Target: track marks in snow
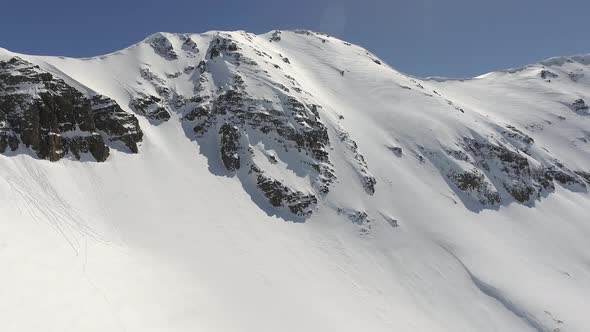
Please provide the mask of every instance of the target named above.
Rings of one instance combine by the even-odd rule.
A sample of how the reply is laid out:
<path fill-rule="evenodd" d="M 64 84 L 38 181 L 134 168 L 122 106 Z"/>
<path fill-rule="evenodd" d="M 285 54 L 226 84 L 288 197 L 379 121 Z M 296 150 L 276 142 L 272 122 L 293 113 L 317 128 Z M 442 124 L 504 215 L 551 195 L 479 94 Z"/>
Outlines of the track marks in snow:
<path fill-rule="evenodd" d="M 22 162 L 22 168 L 17 171 L 9 167 L 3 168 L 0 174 L 0 178 L 8 184 L 12 192 L 19 196 L 21 204 L 18 209 L 23 213 L 27 213 L 35 221 L 48 224 L 63 237 L 77 254 L 79 253 L 82 238 L 99 240 L 100 238 L 97 233 L 92 230 L 82 216 L 79 215 L 76 211 L 55 189 L 51 183 L 46 172 L 40 168 L 34 166 L 29 162 Z"/>
<path fill-rule="evenodd" d="M 461 266 L 480 292 L 494 300 L 516 317 L 521 320 L 534 331 L 541 332 L 554 332 L 555 330 L 545 327 L 529 312 L 515 303 L 502 291 L 490 284 L 484 281 L 475 275 L 453 252 L 444 245 L 440 245 L 440 247 L 455 259 Z"/>

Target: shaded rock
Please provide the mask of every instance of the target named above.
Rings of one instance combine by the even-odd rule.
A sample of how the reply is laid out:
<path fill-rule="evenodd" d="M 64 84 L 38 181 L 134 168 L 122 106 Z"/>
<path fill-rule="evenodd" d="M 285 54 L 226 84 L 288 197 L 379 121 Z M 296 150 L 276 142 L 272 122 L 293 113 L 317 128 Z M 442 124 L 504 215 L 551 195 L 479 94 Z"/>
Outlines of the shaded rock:
<path fill-rule="evenodd" d="M 306 217 L 312 214 L 313 210 L 317 204 L 317 199 L 314 195 L 292 190 L 280 182 L 262 174 L 258 174 L 257 179 L 257 186 L 268 200 L 271 205 L 275 207 L 287 207 L 290 211 L 292 213 L 296 215 Z"/>
<path fill-rule="evenodd" d="M 338 208 L 337 212 L 338 214 L 346 217 L 350 221 L 360 227 L 361 234 L 367 234 L 371 231 L 372 227 L 373 220 L 369 218 L 369 215 L 364 211 L 360 211 L 352 209 L 346 208 Z"/>
<path fill-rule="evenodd" d="M 168 38 L 161 34 L 156 34 L 158 35 L 153 36 L 149 42 L 149 44 L 153 49 L 155 53 L 167 60 L 174 60 L 179 58 Z"/>
<path fill-rule="evenodd" d="M 550 71 L 546 70 L 541 70 L 540 75 L 542 79 L 546 79 L 557 78 L 558 76 L 558 75 Z"/>
<path fill-rule="evenodd" d="M 104 162 L 108 157 L 110 153 L 110 150 L 100 135 L 96 133 L 89 136 L 82 136 L 78 137 L 66 138 L 66 144 L 69 150 L 73 155 L 76 159 L 81 160 L 81 154 L 90 153 L 96 161 L 100 162 Z"/>
<path fill-rule="evenodd" d="M 190 37 L 182 35 L 181 38 L 183 41 L 183 45 L 182 43 L 181 49 L 186 52 L 188 56 L 193 57 L 195 57 L 199 52 L 199 50 L 196 42 L 191 39 Z"/>
<path fill-rule="evenodd" d="M 589 184 L 590 184 L 590 172 L 582 171 L 576 171 L 575 173 L 581 177 Z"/>
<path fill-rule="evenodd" d="M 98 95 L 90 97 L 85 95 L 62 80 L 15 56 L 8 61 L 0 61 L 0 151 L 5 152 L 8 147 L 13 151 L 17 149 L 20 143 L 34 151 L 38 158 L 57 161 L 70 152 L 75 156 L 89 151 L 97 161 L 104 161 L 109 153 L 103 140 L 127 142 L 131 147 L 141 139 L 141 132 L 136 118 L 125 112 L 111 99 Z M 26 83 L 30 89 L 24 91 L 17 87 Z M 132 130 L 134 135 L 129 135 Z"/>
<path fill-rule="evenodd" d="M 369 170 L 366 162 L 362 154 L 358 150 L 358 146 L 356 142 L 350 138 L 350 136 L 343 128 L 339 127 L 337 130 L 338 137 L 343 144 L 344 144 L 355 163 L 354 167 L 361 180 L 361 183 L 366 192 L 370 195 L 374 195 L 375 191 L 376 180 Z"/>
<path fill-rule="evenodd" d="M 403 152 L 401 147 L 388 147 L 390 151 L 392 151 L 395 156 L 400 157 L 401 157 Z"/>
<path fill-rule="evenodd" d="M 130 107 L 136 112 L 142 115 L 151 120 L 164 122 L 170 120 L 170 115 L 168 111 L 160 104 L 162 100 L 156 96 L 146 95 L 142 93 L 137 93 L 138 97 L 132 99 L 130 103 Z"/>
<path fill-rule="evenodd" d="M 450 180 L 462 191 L 469 193 L 483 205 L 494 205 L 500 203 L 500 195 L 486 179 L 484 175 L 478 169 L 471 169 L 473 170 L 462 172 L 452 172 L 449 176 Z"/>
<path fill-rule="evenodd" d="M 132 153 L 138 153 L 138 148 L 137 144 L 143 140 L 143 133 L 140 128 L 139 123 L 136 117 L 122 110 L 120 106 L 110 99 L 102 96 L 94 96 L 91 103 L 97 130 L 106 133 L 110 141 L 121 141 L 127 146 Z"/>
<path fill-rule="evenodd" d="M 221 126 L 219 131 L 220 137 L 220 146 L 221 158 L 226 169 L 231 172 L 239 169 L 240 167 L 239 145 L 240 133 L 238 127 L 226 123 Z"/>
<path fill-rule="evenodd" d="M 577 113 L 582 115 L 586 115 L 590 114 L 590 107 L 586 104 L 584 100 L 580 98 L 580 99 L 575 100 L 571 105 L 572 110 L 573 110 Z"/>
<path fill-rule="evenodd" d="M 274 31 L 269 40 L 271 42 L 279 42 L 281 39 L 281 34 L 282 32 L 278 30 L 277 30 L 275 31 Z"/>

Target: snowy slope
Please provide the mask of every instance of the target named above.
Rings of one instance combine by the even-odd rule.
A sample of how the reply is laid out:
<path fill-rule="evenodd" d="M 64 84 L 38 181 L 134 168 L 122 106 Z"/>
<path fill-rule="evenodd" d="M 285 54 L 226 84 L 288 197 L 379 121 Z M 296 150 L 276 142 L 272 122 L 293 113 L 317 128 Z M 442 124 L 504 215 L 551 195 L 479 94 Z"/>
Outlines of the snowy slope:
<path fill-rule="evenodd" d="M 275 31 L 264 35 L 214 31 L 201 34 L 156 34 L 124 50 L 104 56 L 82 59 L 20 55 L 0 48 L 0 151 L 5 136 L 7 144 L 0 158 L 0 276 L 0 324 L 2 331 L 497 331 L 588 331 L 590 324 L 586 312 L 590 305 L 590 225 L 588 221 L 590 170 L 590 56 L 554 58 L 538 64 L 463 80 L 413 78 L 395 70 L 362 48 L 323 34 L 304 31 Z M 96 118 L 94 127 L 75 117 L 78 109 Z M 43 114 L 56 118 L 45 128 Z"/>

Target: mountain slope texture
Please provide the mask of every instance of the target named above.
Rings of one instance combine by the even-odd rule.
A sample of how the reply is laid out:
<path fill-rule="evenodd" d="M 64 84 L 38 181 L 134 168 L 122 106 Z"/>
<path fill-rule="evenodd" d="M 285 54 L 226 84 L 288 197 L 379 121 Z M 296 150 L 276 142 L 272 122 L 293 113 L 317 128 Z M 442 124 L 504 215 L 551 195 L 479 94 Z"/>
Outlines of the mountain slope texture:
<path fill-rule="evenodd" d="M 396 71 L 365 49 L 320 33 L 305 31 L 274 31 L 263 35 L 214 31 L 201 34 L 158 33 L 120 52 L 84 59 L 23 55 L 0 49 L 0 328 L 6 331 L 584 331 L 590 330 L 590 194 L 590 56 L 557 57 L 534 65 L 463 80 L 412 77 Z"/>

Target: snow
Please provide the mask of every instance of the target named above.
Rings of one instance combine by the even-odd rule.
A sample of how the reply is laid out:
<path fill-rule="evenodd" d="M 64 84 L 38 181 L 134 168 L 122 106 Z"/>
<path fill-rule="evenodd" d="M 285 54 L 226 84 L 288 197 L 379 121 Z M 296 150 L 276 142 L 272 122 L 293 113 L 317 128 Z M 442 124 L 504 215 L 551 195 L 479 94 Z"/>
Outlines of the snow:
<path fill-rule="evenodd" d="M 276 102 L 275 82 L 292 89 L 294 85 L 285 75 L 293 77 L 318 105 L 334 142 L 338 127 L 347 131 L 366 161 L 367 169 L 377 180 L 375 195 L 367 195 L 359 178 L 362 167 L 344 144 L 336 144 L 330 153 L 339 179 L 306 223 L 290 222 L 256 205 L 238 178 L 216 175 L 198 143 L 187 138 L 180 122 L 181 113 L 171 112 L 172 120 L 156 125 L 138 115 L 145 138 L 137 155 L 113 150 L 105 163 L 64 160 L 52 163 L 24 153 L 0 155 L 0 286 L 0 328 L 4 331 L 547 331 L 587 331 L 590 325 L 586 312 L 590 304 L 590 225 L 587 217 L 590 200 L 587 190 L 570 191 L 556 183 L 556 190 L 528 206 L 514 202 L 475 212 L 465 206 L 435 163 L 418 160 L 423 151 L 455 146 L 462 137 L 493 135 L 510 123 L 535 139 L 534 160 L 556 158 L 572 169 L 590 171 L 590 145 L 578 139 L 590 136 L 590 117 L 574 113 L 567 105 L 579 98 L 590 101 L 588 56 L 557 58 L 516 70 L 492 73 L 468 80 L 420 79 L 399 73 L 362 48 L 322 34 L 282 31 L 279 41 L 269 41 L 272 35 L 214 31 L 201 34 L 157 34 L 127 49 L 104 56 L 82 59 L 19 55 L 82 90 L 109 96 L 128 111 L 131 98 L 138 93 L 155 94 L 155 86 L 138 74 L 146 67 L 179 95 L 191 96 L 198 76 L 183 74 L 174 78 L 166 76 L 199 64 L 217 34 L 229 37 L 241 46 L 243 55 L 256 61 L 259 67 L 237 66 L 221 58 L 214 59 L 206 90 L 230 84 L 229 76 L 239 71 L 252 95 Z M 257 159 L 271 175 L 299 190 L 311 191 L 309 176 L 273 146 L 265 146 L 261 137 Z M 372 221 L 369 233 L 336 212 L 337 207 L 366 212 Z M 168 60 L 155 53 L 149 43 L 156 36 L 165 36 L 177 53 L 178 59 Z M 182 36 L 192 38 L 200 53 L 182 52 Z M 543 68 L 559 75 L 548 82 L 539 76 Z M 266 161 L 268 150 L 281 159 L 276 165 Z M 404 149 L 400 158 L 389 149 L 392 145 Z M 0 48 L 0 60 L 15 54 Z M 576 80 L 569 78 L 571 72 L 586 73 Z"/>

